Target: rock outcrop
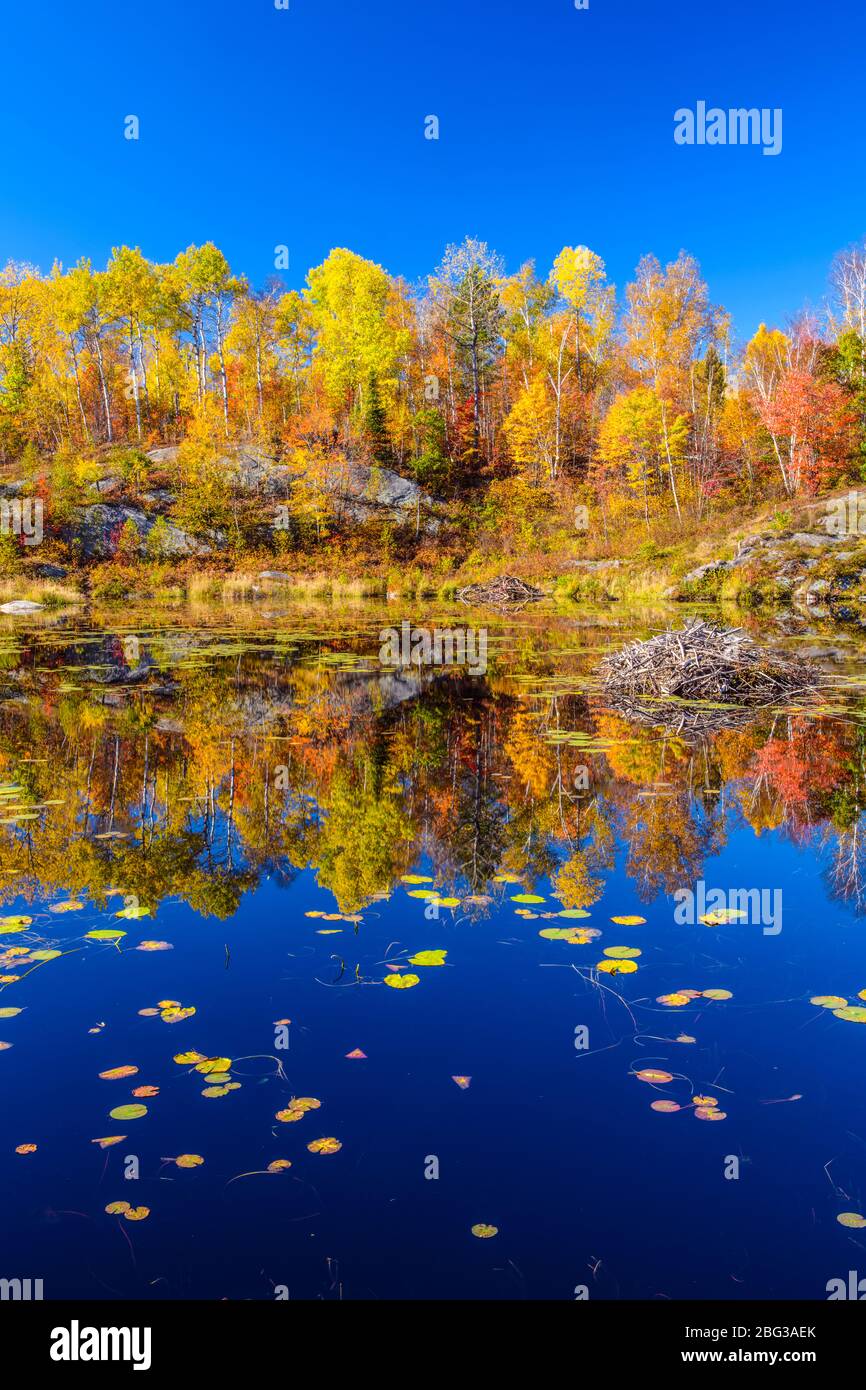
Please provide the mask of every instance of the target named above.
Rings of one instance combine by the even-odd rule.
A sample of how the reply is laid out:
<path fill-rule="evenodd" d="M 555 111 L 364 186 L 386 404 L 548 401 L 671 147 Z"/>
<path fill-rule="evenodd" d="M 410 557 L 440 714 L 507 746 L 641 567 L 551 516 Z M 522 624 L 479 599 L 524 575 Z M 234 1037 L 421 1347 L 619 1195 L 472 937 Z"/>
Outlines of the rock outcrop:
<path fill-rule="evenodd" d="M 435 500 L 412 481 L 387 468 L 368 465 L 358 460 L 347 459 L 339 462 L 319 481 L 332 498 L 333 510 L 338 521 L 361 523 L 380 518 L 410 525 L 427 534 L 437 534 L 441 524 Z M 273 501 L 290 500 L 294 479 L 288 467 L 263 451 L 250 447 L 242 447 L 225 455 L 218 463 L 241 493 L 263 497 Z M 171 465 L 177 460 L 177 446 L 165 446 L 149 451 L 148 458 L 155 464 Z"/>
<path fill-rule="evenodd" d="M 78 516 L 78 530 L 84 557 L 88 559 L 103 559 L 112 557 L 116 552 L 118 538 L 126 523 L 131 521 L 138 531 L 140 551 L 145 550 L 148 537 L 157 521 L 157 514 L 147 512 L 140 508 L 117 503 L 97 503 L 80 509 Z M 215 536 L 213 547 L 166 519 L 161 538 L 161 554 L 167 558 L 209 555 L 225 539 L 219 535 Z"/>

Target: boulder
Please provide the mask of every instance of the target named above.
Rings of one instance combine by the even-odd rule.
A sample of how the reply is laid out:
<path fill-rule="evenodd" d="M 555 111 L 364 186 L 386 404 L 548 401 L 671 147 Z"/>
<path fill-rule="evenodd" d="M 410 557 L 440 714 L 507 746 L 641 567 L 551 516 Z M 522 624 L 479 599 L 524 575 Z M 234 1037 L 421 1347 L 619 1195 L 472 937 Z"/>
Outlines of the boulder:
<path fill-rule="evenodd" d="M 272 456 L 254 447 L 243 447 L 226 453 L 215 462 L 241 491 L 272 497 L 289 495 L 288 469 Z M 179 446 L 171 445 L 154 448 L 147 452 L 148 460 L 157 465 L 172 465 L 178 460 Z"/>
<path fill-rule="evenodd" d="M 830 581 L 826 579 L 812 580 L 808 587 L 805 594 L 806 605 L 814 606 L 820 603 L 824 594 L 830 589 Z"/>
<path fill-rule="evenodd" d="M 385 517 L 414 527 L 426 534 L 437 534 L 441 524 L 434 499 L 420 488 L 417 483 L 385 467 L 371 466 L 357 460 L 349 459 L 335 464 L 322 483 L 331 495 L 336 519 L 360 523 Z M 272 499 L 290 499 L 294 479 L 288 467 L 258 448 L 245 446 L 225 454 L 218 462 L 242 492 Z M 165 446 L 148 451 L 147 457 L 155 464 L 173 463 L 178 457 L 178 446 Z"/>
<path fill-rule="evenodd" d="M 416 527 L 425 534 L 434 535 L 440 530 L 441 522 L 436 515 L 434 499 L 427 494 L 413 481 L 403 477 L 392 470 L 378 466 L 372 467 L 355 460 L 348 460 L 334 475 L 328 485 L 334 500 L 337 515 L 360 523 L 389 515 L 391 519 Z"/>
<path fill-rule="evenodd" d="M 689 572 L 684 576 L 681 582 L 683 586 L 698 585 L 710 575 L 720 574 L 733 568 L 733 561 L 717 561 L 704 564 Z"/>
<path fill-rule="evenodd" d="M 121 476 L 117 474 L 108 474 L 87 484 L 88 490 L 101 495 L 113 492 L 123 487 L 123 480 Z"/>
<path fill-rule="evenodd" d="M 138 530 L 141 550 L 158 517 L 135 507 L 121 504 L 97 503 L 81 509 L 79 513 L 79 532 L 81 537 L 83 553 L 86 558 L 110 558 L 115 554 L 117 538 L 126 522 L 131 520 Z M 167 557 L 202 556 L 212 553 L 213 547 L 171 522 L 166 522 L 163 538 L 164 552 Z M 213 538 L 214 546 L 218 546 L 225 539 L 218 534 Z"/>
<path fill-rule="evenodd" d="M 792 534 L 787 540 L 792 544 L 804 547 L 810 547 L 821 548 L 838 544 L 844 537 L 835 536 L 825 531 L 821 533 L 811 532 L 800 532 Z"/>
<path fill-rule="evenodd" d="M 149 460 L 156 464 L 172 464 L 176 462 L 179 451 L 179 446 L 175 445 L 167 445 L 158 447 L 148 450 L 146 455 Z"/>
<path fill-rule="evenodd" d="M 4 604 L 0 605 L 0 612 L 7 614 L 25 614 L 43 610 L 43 605 L 37 602 L 23 599 L 19 599 L 10 601 Z"/>

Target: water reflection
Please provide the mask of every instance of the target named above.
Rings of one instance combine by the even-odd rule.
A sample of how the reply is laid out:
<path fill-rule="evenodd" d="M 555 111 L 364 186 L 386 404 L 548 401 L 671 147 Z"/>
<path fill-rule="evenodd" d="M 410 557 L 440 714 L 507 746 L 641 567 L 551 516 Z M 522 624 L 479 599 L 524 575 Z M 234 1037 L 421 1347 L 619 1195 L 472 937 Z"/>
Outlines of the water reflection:
<path fill-rule="evenodd" d="M 720 720 L 698 736 L 630 720 L 606 703 L 594 675 L 601 651 L 645 630 L 652 619 L 605 615 L 558 623 L 531 615 L 490 628 L 486 671 L 385 669 L 379 659 L 381 622 L 361 614 L 324 624 L 320 614 L 245 627 L 226 620 L 93 632 L 73 627 L 7 628 L 0 639 L 0 1060 L 5 1102 L 0 1176 L 13 1198 L 2 1218 L 7 1274 L 46 1277 L 47 1296 L 270 1298 L 277 1286 L 297 1297 L 570 1297 L 585 1283 L 593 1297 L 823 1297 L 826 1282 L 848 1270 L 854 1230 L 838 1219 L 864 1210 L 861 991 L 866 992 L 860 911 L 864 904 L 864 744 L 858 652 L 827 654 L 835 688 L 820 707 L 767 709 L 748 722 Z M 784 930 L 702 908 L 706 889 L 766 891 L 784 898 Z M 105 1209 L 122 1200 L 149 1214 L 133 1225 Z M 674 912 L 683 889 L 698 894 L 691 918 Z"/>
<path fill-rule="evenodd" d="M 422 853 L 428 856 L 438 885 L 465 898 L 484 898 L 497 874 L 512 874 L 528 889 L 549 876 L 564 907 L 587 909 L 600 900 L 617 845 L 624 846 L 626 871 L 642 901 L 695 880 L 738 824 L 827 849 L 827 891 L 861 907 L 865 891 L 861 814 L 866 803 L 863 724 L 854 716 L 797 710 L 716 717 L 724 727 L 691 738 L 627 720 L 592 690 L 592 652 L 570 644 L 566 632 L 557 651 L 537 630 L 500 634 L 500 653 L 487 679 L 455 671 L 383 671 L 365 633 L 327 642 L 303 631 L 280 637 L 177 631 L 131 638 L 90 636 L 7 646 L 0 735 L 5 812 L 0 819 L 4 902 L 68 891 L 101 901 L 118 886 L 154 911 L 166 897 L 180 898 L 200 914 L 226 918 L 263 875 L 285 880 L 309 865 L 341 911 L 355 912 L 390 892 Z"/>

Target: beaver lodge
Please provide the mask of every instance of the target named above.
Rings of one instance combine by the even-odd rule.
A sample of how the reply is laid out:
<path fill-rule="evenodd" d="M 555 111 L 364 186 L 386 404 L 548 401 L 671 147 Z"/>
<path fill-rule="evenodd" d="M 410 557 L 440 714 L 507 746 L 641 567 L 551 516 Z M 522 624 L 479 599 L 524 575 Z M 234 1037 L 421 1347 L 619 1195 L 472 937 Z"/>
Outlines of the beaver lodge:
<path fill-rule="evenodd" d="M 807 662 L 762 649 L 739 628 L 720 628 L 696 618 L 679 631 L 669 630 L 644 641 L 636 641 L 602 660 L 598 671 L 612 706 L 629 717 L 679 732 L 702 733 L 747 722 L 750 712 L 795 697 L 806 697 L 815 692 L 821 680 L 816 668 Z"/>
<path fill-rule="evenodd" d="M 456 597 L 466 604 L 521 605 L 542 599 L 544 595 L 540 590 L 516 577 L 506 575 L 485 583 L 478 583 L 467 586 L 458 591 Z"/>

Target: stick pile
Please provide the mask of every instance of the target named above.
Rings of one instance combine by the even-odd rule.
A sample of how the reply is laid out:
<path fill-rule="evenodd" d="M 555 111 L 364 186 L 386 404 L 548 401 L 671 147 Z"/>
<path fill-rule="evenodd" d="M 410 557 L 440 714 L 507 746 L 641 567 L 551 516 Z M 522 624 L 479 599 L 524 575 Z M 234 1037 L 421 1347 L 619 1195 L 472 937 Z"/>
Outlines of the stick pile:
<path fill-rule="evenodd" d="M 516 577 L 505 575 L 486 583 L 468 585 L 457 592 L 457 598 L 468 604 L 487 604 L 500 605 L 523 604 L 537 601 L 544 597 L 541 591 Z"/>
<path fill-rule="evenodd" d="M 731 710 L 707 710 L 706 704 L 739 706 L 741 710 L 769 706 L 790 696 L 810 694 L 820 683 L 816 669 L 808 663 L 762 650 L 740 629 L 721 629 L 696 618 L 679 631 L 668 630 L 646 641 L 636 641 L 601 661 L 599 672 L 606 692 L 624 713 L 629 706 L 634 717 L 658 724 L 676 723 L 680 729 L 705 730 L 709 725 L 730 723 Z M 687 709 L 680 705 L 664 708 L 664 701 L 701 702 L 705 708 Z"/>

